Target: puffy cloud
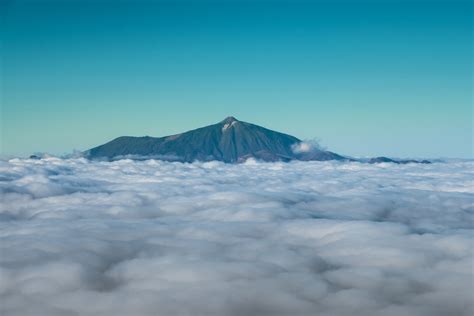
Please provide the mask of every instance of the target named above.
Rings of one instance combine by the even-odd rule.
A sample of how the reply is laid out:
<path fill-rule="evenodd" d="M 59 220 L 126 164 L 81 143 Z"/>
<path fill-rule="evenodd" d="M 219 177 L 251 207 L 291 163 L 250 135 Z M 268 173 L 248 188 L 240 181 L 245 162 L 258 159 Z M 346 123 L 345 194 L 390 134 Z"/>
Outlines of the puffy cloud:
<path fill-rule="evenodd" d="M 472 315 L 474 311 L 472 297 L 473 281 L 473 162 L 464 162 L 402 165 L 322 162 L 261 163 L 253 161 L 238 166 L 214 162 L 186 164 L 152 160 L 136 161 L 93 162 L 83 159 L 60 159 L 50 157 L 42 160 L 16 159 L 0 162 L 0 315 L 325 315 Z"/>
<path fill-rule="evenodd" d="M 316 151 L 325 150 L 320 144 L 320 141 L 317 139 L 313 139 L 311 140 L 306 140 L 292 145 L 292 151 L 296 154 L 308 153 Z"/>

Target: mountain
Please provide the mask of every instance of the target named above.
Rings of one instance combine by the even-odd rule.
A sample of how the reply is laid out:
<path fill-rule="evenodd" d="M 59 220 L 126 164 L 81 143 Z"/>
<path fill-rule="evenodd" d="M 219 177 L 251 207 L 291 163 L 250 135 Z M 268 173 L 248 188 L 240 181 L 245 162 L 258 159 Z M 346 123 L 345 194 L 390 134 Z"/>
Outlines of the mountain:
<path fill-rule="evenodd" d="M 179 134 L 162 137 L 135 137 L 125 136 L 119 137 L 107 143 L 91 149 L 84 153 L 87 158 L 94 159 L 104 159 L 111 160 L 123 158 L 148 159 L 153 158 L 171 161 L 191 162 L 196 160 L 203 161 L 217 160 L 230 163 L 242 162 L 249 158 L 254 158 L 265 161 L 316 160 L 350 160 L 335 153 L 314 148 L 306 148 L 302 150 L 294 150 L 304 142 L 293 136 L 270 130 L 260 126 L 238 120 L 233 117 L 228 117 L 221 122 Z"/>
<path fill-rule="evenodd" d="M 126 158 L 135 159 L 157 159 L 169 161 L 191 162 L 196 161 L 210 161 L 215 160 L 230 163 L 239 163 L 251 158 L 266 161 L 289 161 L 293 160 L 310 161 L 342 160 L 347 161 L 357 161 L 370 164 L 387 163 L 405 164 L 410 163 L 431 163 L 430 161 L 404 160 L 398 160 L 385 157 L 379 157 L 367 159 L 355 159 L 340 155 L 333 152 L 320 149 L 293 136 L 267 129 L 260 126 L 238 120 L 233 117 L 228 117 L 219 123 L 174 135 L 162 137 L 135 137 L 125 136 L 119 137 L 107 143 L 83 152 L 84 156 L 89 159 L 114 160 Z"/>
<path fill-rule="evenodd" d="M 402 164 L 415 163 L 430 164 L 431 162 L 427 160 L 422 160 L 420 161 L 411 159 L 405 160 L 397 160 L 385 157 L 376 157 L 374 158 L 370 158 L 367 162 L 371 164 L 384 163 L 391 163 Z"/>

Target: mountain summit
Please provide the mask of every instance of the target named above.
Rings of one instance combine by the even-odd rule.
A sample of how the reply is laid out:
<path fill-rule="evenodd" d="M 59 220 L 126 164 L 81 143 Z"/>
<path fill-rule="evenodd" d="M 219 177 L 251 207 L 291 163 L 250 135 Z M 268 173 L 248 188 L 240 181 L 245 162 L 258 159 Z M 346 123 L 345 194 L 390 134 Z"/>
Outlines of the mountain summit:
<path fill-rule="evenodd" d="M 91 159 L 106 159 L 110 160 L 124 158 L 146 159 L 151 158 L 173 161 L 191 162 L 196 160 L 203 161 L 217 160 L 229 163 L 242 162 L 249 158 L 254 158 L 266 161 L 315 160 L 345 160 L 346 158 L 335 153 L 301 145 L 305 143 L 293 136 L 270 130 L 260 126 L 238 120 L 234 117 L 230 116 L 218 123 L 179 134 L 162 137 L 135 137 L 125 136 L 119 137 L 107 143 L 91 149 L 85 152 L 85 156 Z"/>
<path fill-rule="evenodd" d="M 220 122 L 224 124 L 235 122 L 238 121 L 235 117 L 231 116 L 226 117 L 223 121 Z"/>

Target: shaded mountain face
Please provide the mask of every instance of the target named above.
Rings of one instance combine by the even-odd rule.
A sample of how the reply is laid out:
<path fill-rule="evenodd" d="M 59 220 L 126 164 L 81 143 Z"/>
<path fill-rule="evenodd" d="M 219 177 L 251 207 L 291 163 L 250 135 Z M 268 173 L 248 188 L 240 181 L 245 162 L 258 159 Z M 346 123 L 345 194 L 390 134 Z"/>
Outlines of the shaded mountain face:
<path fill-rule="evenodd" d="M 91 159 L 112 159 L 127 158 L 146 159 L 153 158 L 172 161 L 192 162 L 197 160 L 202 161 L 216 160 L 231 163 L 242 162 L 249 158 L 254 158 L 265 161 L 315 160 L 343 160 L 347 158 L 328 151 L 312 149 L 311 151 L 294 153 L 294 146 L 303 142 L 295 137 L 274 131 L 252 124 L 240 121 L 233 117 L 229 117 L 219 123 L 189 131 L 181 134 L 163 137 L 119 137 L 105 144 L 91 149 L 85 152 L 85 156 Z"/>

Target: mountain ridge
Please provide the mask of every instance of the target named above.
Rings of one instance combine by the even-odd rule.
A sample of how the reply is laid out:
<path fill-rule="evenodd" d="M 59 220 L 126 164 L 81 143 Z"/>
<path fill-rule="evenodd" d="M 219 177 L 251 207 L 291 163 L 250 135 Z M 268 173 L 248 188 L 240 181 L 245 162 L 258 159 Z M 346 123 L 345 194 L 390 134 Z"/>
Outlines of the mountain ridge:
<path fill-rule="evenodd" d="M 154 157 L 158 159 L 184 162 L 217 160 L 232 163 L 242 162 L 249 158 L 253 158 L 266 161 L 315 160 L 343 160 L 348 159 L 330 151 L 318 150 L 297 153 L 292 149 L 296 145 L 304 142 L 293 136 L 250 123 L 239 120 L 230 115 L 220 122 L 181 133 L 162 137 L 155 137 L 145 136 L 141 137 L 127 136 L 120 136 L 107 143 L 90 149 L 85 152 L 86 157 L 92 159 L 115 159 L 123 157 L 140 158 Z"/>
<path fill-rule="evenodd" d="M 356 161 L 370 163 L 395 163 L 399 164 L 410 163 L 431 163 L 426 160 L 421 161 L 411 160 L 398 160 L 385 157 L 377 157 L 369 159 L 355 159 L 309 145 L 296 137 L 257 125 L 239 120 L 232 116 L 228 116 L 220 122 L 181 133 L 162 137 L 140 136 L 120 136 L 106 143 L 90 149 L 83 153 L 85 157 L 90 159 L 113 160 L 126 158 L 137 159 L 158 159 L 168 161 L 190 162 L 199 161 L 210 161 L 215 160 L 230 163 L 238 163 L 243 162 L 250 158 L 269 162 L 298 160 L 303 161 L 325 161 L 329 160 L 348 161 Z"/>

